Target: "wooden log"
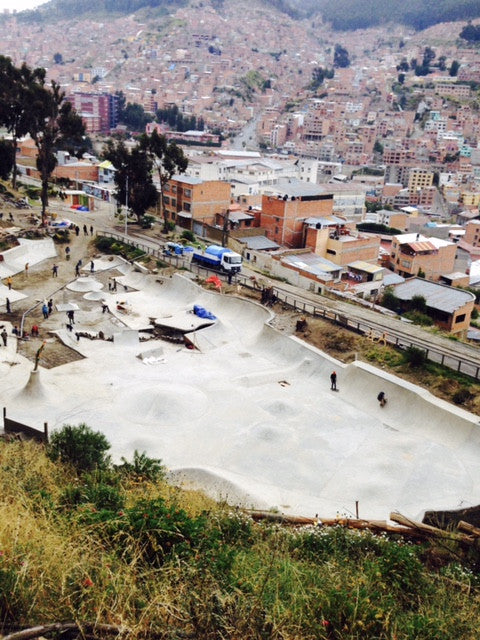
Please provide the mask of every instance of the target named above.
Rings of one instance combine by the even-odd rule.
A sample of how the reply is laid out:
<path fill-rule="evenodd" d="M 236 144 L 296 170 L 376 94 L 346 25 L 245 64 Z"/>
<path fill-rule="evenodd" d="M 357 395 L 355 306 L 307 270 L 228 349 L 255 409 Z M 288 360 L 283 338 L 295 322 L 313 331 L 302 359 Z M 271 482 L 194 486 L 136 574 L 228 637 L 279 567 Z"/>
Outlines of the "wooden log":
<path fill-rule="evenodd" d="M 392 521 L 407 527 L 423 532 L 428 535 L 435 537 L 441 537 L 471 544 L 473 540 L 471 536 L 467 536 L 459 533 L 451 532 L 419 522 L 412 520 L 398 513 L 394 512 L 390 514 L 390 518 Z"/>
<path fill-rule="evenodd" d="M 459 530 L 467 532 L 476 537 L 480 537 L 480 528 L 476 527 L 473 525 L 465 521 L 460 521 L 458 522 L 457 527 Z"/>
<path fill-rule="evenodd" d="M 58 634 L 65 631 L 76 630 L 87 633 L 95 635 L 97 631 L 100 634 L 114 634 L 118 636 L 127 636 L 131 634 L 131 630 L 125 627 L 121 627 L 114 625 L 89 622 L 81 623 L 67 622 L 69 623 L 59 623 L 45 624 L 15 632 L 3 637 L 3 640 L 29 640 L 54 633 Z"/>

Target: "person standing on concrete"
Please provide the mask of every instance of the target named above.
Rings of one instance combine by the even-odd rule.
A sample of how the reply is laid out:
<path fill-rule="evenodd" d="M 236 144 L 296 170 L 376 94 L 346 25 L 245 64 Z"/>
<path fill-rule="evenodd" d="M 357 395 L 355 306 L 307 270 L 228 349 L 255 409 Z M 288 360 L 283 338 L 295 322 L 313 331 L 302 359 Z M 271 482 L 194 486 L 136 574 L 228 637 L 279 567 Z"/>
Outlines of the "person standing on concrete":
<path fill-rule="evenodd" d="M 382 390 L 378 395 L 377 398 L 377 399 L 379 402 L 381 407 L 384 407 L 387 401 L 385 394 Z"/>
<path fill-rule="evenodd" d="M 49 299 L 48 304 L 48 312 L 50 316 L 53 310 L 53 299 Z"/>
<path fill-rule="evenodd" d="M 76 277 L 79 277 L 80 275 L 80 270 L 81 262 L 80 260 L 76 263 L 75 268 L 75 273 Z"/>
<path fill-rule="evenodd" d="M 337 376 L 337 375 L 335 371 L 333 371 L 330 376 L 331 386 L 331 390 L 337 390 L 336 386 Z"/>
<path fill-rule="evenodd" d="M 43 316 L 45 320 L 48 319 L 49 315 L 48 314 L 48 307 L 46 303 L 44 303 L 42 307 L 42 310 Z"/>
<path fill-rule="evenodd" d="M 9 315 L 11 312 L 11 306 L 9 298 L 6 298 L 6 311 Z"/>
<path fill-rule="evenodd" d="M 58 277 L 58 265 L 54 264 L 52 268 L 52 277 Z"/>
<path fill-rule="evenodd" d="M 67 261 L 70 260 L 70 248 L 68 245 L 65 250 L 65 256 Z"/>
<path fill-rule="evenodd" d="M 90 235 L 93 236 L 94 229 L 92 225 L 90 227 Z"/>
<path fill-rule="evenodd" d="M 80 231 L 80 229 L 78 225 L 77 224 L 75 227 L 75 233 L 78 238 Z"/>
<path fill-rule="evenodd" d="M 25 276 L 28 277 L 29 265 L 29 263 L 27 262 L 24 267 Z"/>
<path fill-rule="evenodd" d="M 6 347 L 7 345 L 7 340 L 8 336 L 7 332 L 5 328 L 4 327 L 1 333 L 1 335 L 0 333 L 3 342 L 3 346 Z"/>
<path fill-rule="evenodd" d="M 90 263 L 90 273 L 94 273 L 94 264 L 93 259 Z"/>
<path fill-rule="evenodd" d="M 12 286 L 12 280 L 11 276 L 8 276 L 8 277 L 6 281 L 7 285 L 9 290 L 11 290 Z"/>
<path fill-rule="evenodd" d="M 84 223 L 83 227 L 83 231 L 85 236 L 88 236 L 88 230 L 86 225 Z"/>

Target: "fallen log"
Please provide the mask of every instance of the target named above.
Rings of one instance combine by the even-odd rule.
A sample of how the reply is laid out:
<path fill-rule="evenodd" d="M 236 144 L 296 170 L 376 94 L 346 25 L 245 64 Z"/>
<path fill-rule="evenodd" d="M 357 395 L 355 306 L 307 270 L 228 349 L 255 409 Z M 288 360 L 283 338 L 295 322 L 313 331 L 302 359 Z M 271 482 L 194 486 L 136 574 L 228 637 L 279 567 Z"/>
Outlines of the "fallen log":
<path fill-rule="evenodd" d="M 95 635 L 114 634 L 121 638 L 131 634 L 131 630 L 126 627 L 121 627 L 114 625 L 90 622 L 82 623 L 66 622 L 68 623 L 54 623 L 41 625 L 15 632 L 3 637 L 3 640 L 30 640 L 54 633 L 56 634 L 68 631 L 78 631 L 83 634 Z"/>
<path fill-rule="evenodd" d="M 467 532 L 476 537 L 480 537 L 480 528 L 476 527 L 473 525 L 467 522 L 460 520 L 457 525 L 457 528 L 462 531 Z"/>
<path fill-rule="evenodd" d="M 448 531 L 419 522 L 413 520 L 406 517 L 399 513 L 393 512 L 389 515 L 391 520 L 406 527 L 410 527 L 412 529 L 420 531 L 429 536 L 434 537 L 454 540 L 458 542 L 472 544 L 473 538 L 464 534 Z"/>

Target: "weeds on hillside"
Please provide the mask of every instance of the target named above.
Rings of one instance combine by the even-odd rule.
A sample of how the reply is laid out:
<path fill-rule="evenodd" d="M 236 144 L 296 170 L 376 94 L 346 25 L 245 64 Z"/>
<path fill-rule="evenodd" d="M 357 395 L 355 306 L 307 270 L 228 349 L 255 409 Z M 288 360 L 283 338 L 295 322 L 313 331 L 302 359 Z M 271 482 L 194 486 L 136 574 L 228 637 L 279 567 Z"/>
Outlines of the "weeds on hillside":
<path fill-rule="evenodd" d="M 241 512 L 215 504 L 196 492 L 185 492 L 168 485 L 162 477 L 155 483 L 113 468 L 85 473 L 49 460 L 40 446 L 27 443 L 0 444 L 0 618 L 3 629 L 66 620 L 128 626 L 131 638 L 263 638 L 319 640 L 371 638 L 405 640 L 476 637 L 480 606 L 477 594 L 479 575 L 478 550 L 464 556 L 461 548 L 439 549 L 432 544 L 410 544 L 402 540 L 334 527 L 308 527 L 292 531 L 275 524 L 256 524 Z"/>

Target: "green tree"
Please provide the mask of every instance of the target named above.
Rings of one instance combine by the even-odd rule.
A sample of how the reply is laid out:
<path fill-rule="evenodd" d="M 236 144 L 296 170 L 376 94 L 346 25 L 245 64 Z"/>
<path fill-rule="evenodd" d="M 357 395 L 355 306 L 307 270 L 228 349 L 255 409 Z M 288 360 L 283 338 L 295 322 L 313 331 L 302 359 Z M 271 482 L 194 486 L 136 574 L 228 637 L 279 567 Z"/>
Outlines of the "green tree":
<path fill-rule="evenodd" d="M 60 430 L 53 433 L 48 446 L 48 455 L 54 461 L 59 460 L 64 463 L 71 464 L 77 471 L 82 472 L 92 471 L 96 469 L 107 469 L 110 463 L 110 457 L 105 453 L 110 449 L 110 445 L 104 435 L 100 432 L 95 432 L 89 427 L 84 422 L 76 426 L 65 424 Z"/>
<path fill-rule="evenodd" d="M 160 198 L 161 210 L 164 220 L 164 231 L 166 232 L 168 228 L 167 212 L 165 206 L 164 193 L 167 182 L 177 173 L 181 174 L 186 172 L 188 164 L 188 158 L 184 155 L 183 151 L 178 145 L 173 142 L 169 143 L 165 136 L 160 135 L 154 130 L 151 136 L 143 135 L 140 144 L 150 158 L 157 172 L 160 186 Z"/>
<path fill-rule="evenodd" d="M 35 83 L 43 83 L 45 78 L 45 70 L 40 68 L 30 69 L 25 63 L 19 68 L 14 66 L 10 58 L 0 55 L 0 122 L 12 136 L 13 169 L 12 174 L 12 188 L 16 188 L 17 169 L 16 154 L 17 140 L 28 133 L 32 118 L 31 99 L 30 90 Z"/>
<path fill-rule="evenodd" d="M 14 152 L 12 143 L 1 138 L 0 143 L 0 179 L 7 180 L 12 170 L 14 163 Z"/>
<path fill-rule="evenodd" d="M 142 105 L 134 103 L 128 103 L 124 109 L 119 113 L 119 121 L 127 126 L 130 130 L 139 132 L 144 130 L 147 123 L 153 121 L 153 116 L 146 114 Z"/>
<path fill-rule="evenodd" d="M 458 71 L 460 67 L 460 63 L 457 60 L 453 60 L 450 67 L 449 72 L 449 74 L 452 78 L 453 77 L 457 76 Z"/>
<path fill-rule="evenodd" d="M 346 48 L 339 44 L 336 43 L 334 51 L 334 59 L 333 63 L 334 67 L 343 68 L 350 66 L 350 61 L 348 52 Z"/>
<path fill-rule="evenodd" d="M 65 94 L 60 90 L 58 83 L 52 82 L 51 87 L 45 86 L 43 78 L 38 82 L 33 82 L 29 88 L 29 95 L 31 102 L 31 117 L 29 123 L 29 132 L 37 148 L 37 168 L 40 174 L 41 184 L 42 226 L 46 225 L 46 211 L 48 204 L 48 181 L 57 163 L 55 152 L 65 140 L 76 141 L 81 144 L 85 131 L 82 120 L 76 113 L 69 102 L 64 101 Z"/>
<path fill-rule="evenodd" d="M 138 144 L 130 151 L 125 145 L 123 141 L 115 142 L 110 139 L 103 151 L 103 157 L 111 162 L 116 169 L 115 176 L 116 191 L 115 196 L 118 202 L 124 205 L 136 215 L 138 222 L 148 209 L 157 203 L 158 193 L 152 179 L 152 162 L 145 150 Z"/>

